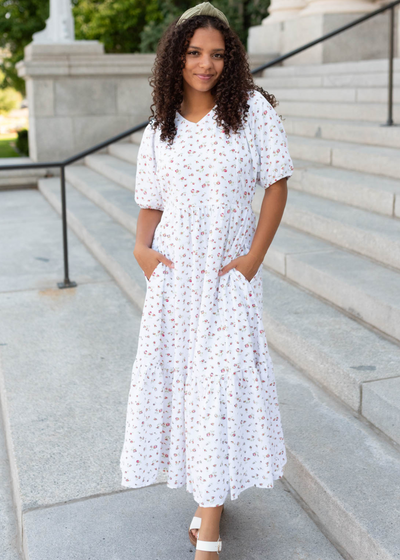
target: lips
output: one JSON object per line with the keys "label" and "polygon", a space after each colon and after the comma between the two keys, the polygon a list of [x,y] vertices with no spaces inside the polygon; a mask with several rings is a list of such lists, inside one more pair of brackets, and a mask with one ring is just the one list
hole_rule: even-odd
{"label": "lips", "polygon": [[196,74],[196,76],[200,79],[204,81],[206,81],[210,80],[213,76],[214,75],[208,75]]}

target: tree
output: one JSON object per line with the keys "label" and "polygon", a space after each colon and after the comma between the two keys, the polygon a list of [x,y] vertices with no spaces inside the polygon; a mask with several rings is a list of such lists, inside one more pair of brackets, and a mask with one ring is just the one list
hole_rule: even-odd
{"label": "tree", "polygon": [[0,65],[0,69],[4,72],[4,77],[0,84],[0,88],[13,87],[24,94],[25,90],[25,84],[24,80],[18,77],[15,65],[18,61],[22,59],[24,54],[23,50],[26,45],[31,42],[33,33],[43,28],[46,20],[49,16],[49,8],[48,3],[41,0],[3,0],[0,4],[0,48],[8,51],[8,56],[4,57]]}
{"label": "tree", "polygon": [[[248,30],[250,26],[259,25],[264,18],[268,15],[269,0],[213,0],[212,4],[226,15],[231,26],[238,35],[244,45],[247,46]],[[178,2],[171,0],[152,0],[151,3],[154,4],[154,11],[150,13],[151,17],[141,33],[141,38],[140,51],[144,53],[147,52],[155,52],[159,40],[167,26],[189,8],[199,3],[198,1],[184,1]]]}
{"label": "tree", "polygon": [[76,39],[87,40],[100,40],[104,45],[105,51],[111,53],[131,53],[139,51],[140,41],[140,33],[146,23],[147,12],[149,7],[147,0],[75,0],[73,9]]}

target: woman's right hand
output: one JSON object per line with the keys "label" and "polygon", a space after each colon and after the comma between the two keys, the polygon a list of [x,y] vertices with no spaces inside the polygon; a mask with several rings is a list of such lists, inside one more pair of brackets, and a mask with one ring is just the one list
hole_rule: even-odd
{"label": "woman's right hand", "polygon": [[142,245],[135,245],[133,253],[139,265],[143,271],[147,279],[149,280],[157,265],[161,262],[173,269],[174,263],[169,259],[165,256],[157,251],[149,247]]}

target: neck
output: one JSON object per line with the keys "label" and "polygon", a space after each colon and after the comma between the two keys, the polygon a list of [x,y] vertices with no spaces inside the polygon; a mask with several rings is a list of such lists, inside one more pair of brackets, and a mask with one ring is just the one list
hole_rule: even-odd
{"label": "neck", "polygon": [[212,109],[215,105],[215,101],[213,96],[210,91],[206,92],[201,92],[189,87],[188,88],[185,83],[183,98],[183,101],[181,105],[181,111],[185,114],[206,112]]}

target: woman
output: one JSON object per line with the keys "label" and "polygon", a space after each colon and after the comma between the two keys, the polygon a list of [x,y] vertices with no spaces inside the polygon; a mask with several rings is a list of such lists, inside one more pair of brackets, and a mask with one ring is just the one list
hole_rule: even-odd
{"label": "woman", "polygon": [[[154,483],[159,473],[167,473],[167,487],[178,488],[185,484],[198,504],[188,535],[196,547],[195,560],[216,560],[220,551],[219,523],[224,501],[229,493],[232,500],[248,487],[273,488],[273,481],[282,477],[286,455],[273,369],[262,320],[262,262],[281,220],[287,197],[287,178],[294,172],[283,127],[274,109],[275,99],[253,83],[244,48],[222,13],[206,1],[187,11],[167,29],[159,44],[151,82],[153,89],[152,119],[144,131],[138,155],[135,198],[140,207],[134,255],[146,278],[147,289],[129,398],[124,446],[121,457],[122,486],[136,488]],[[251,206],[257,180],[265,190],[258,226]]]}

